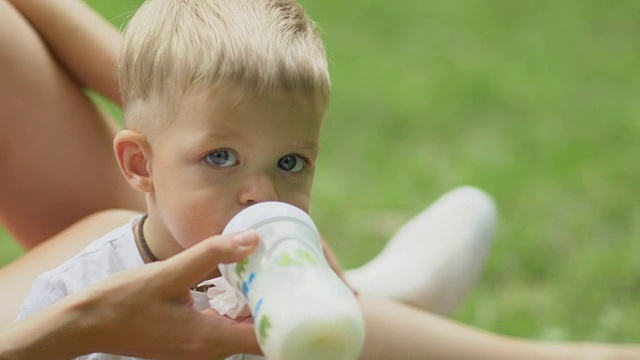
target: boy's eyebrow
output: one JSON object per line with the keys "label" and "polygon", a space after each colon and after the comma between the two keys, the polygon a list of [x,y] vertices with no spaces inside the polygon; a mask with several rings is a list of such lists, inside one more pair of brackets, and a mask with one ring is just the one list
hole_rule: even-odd
{"label": "boy's eyebrow", "polygon": [[[220,140],[235,140],[241,138],[240,134],[228,131],[221,131],[213,129],[203,134],[196,139],[197,143],[208,143],[211,139]],[[299,149],[306,150],[315,154],[319,153],[320,147],[317,141],[308,141],[304,142],[294,143],[294,148]]]}
{"label": "boy's eyebrow", "polygon": [[213,142],[231,142],[239,140],[239,135],[225,131],[209,130],[198,134],[193,136],[190,140],[191,144],[195,146],[200,147],[209,146],[213,140]]}
{"label": "boy's eyebrow", "polygon": [[223,140],[236,139],[240,137],[240,134],[230,130],[226,130],[222,131],[218,129],[210,129],[202,134],[202,135],[198,137],[198,141],[203,142],[207,142],[212,139],[219,140]]}
{"label": "boy's eyebrow", "polygon": [[319,147],[318,143],[314,141],[309,141],[311,142],[306,142],[298,144],[296,144],[296,147],[302,149],[310,151],[316,153],[319,151]]}

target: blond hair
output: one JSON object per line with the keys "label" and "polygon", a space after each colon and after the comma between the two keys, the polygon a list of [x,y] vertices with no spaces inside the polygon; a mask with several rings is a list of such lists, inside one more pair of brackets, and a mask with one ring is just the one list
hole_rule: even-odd
{"label": "blond hair", "polygon": [[294,0],[147,0],[132,18],[124,32],[119,71],[126,121],[128,113],[141,111],[138,107],[155,100],[162,104],[175,105],[186,93],[195,89],[209,89],[224,83],[230,83],[258,93],[279,90],[290,91],[310,96],[326,109],[329,97],[329,78],[325,50],[314,23]]}

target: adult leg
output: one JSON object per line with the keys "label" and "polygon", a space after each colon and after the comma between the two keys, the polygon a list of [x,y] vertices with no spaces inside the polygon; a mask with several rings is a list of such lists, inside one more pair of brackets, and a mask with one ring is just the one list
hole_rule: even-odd
{"label": "adult leg", "polygon": [[617,359],[622,360],[640,359],[640,346],[632,346],[578,343],[555,343],[527,340],[497,335],[454,322],[408,306],[387,300],[363,297],[360,300],[366,324],[366,334],[365,344],[361,358],[371,360],[401,359],[406,360],[439,359],[510,360],[581,359]]}
{"label": "adult leg", "polygon": [[362,294],[390,299],[412,305],[421,309],[448,316],[456,309],[476,283],[482,269],[494,236],[496,224],[496,207],[491,197],[477,188],[466,186],[454,189],[443,196],[400,228],[396,234],[390,239],[386,247],[373,259],[359,268],[346,271],[345,276],[350,285]]}
{"label": "adult leg", "polygon": [[131,189],[121,176],[112,149],[112,138],[118,126],[95,106],[69,74],[58,64],[34,29],[10,3],[2,1],[0,5],[0,134],[0,221],[15,239],[29,249],[87,215],[103,209],[114,208],[144,209],[142,196]]}

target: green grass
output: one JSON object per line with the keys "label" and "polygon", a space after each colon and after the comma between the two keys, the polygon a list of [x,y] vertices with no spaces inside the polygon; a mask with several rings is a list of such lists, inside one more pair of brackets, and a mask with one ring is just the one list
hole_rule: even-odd
{"label": "green grass", "polygon": [[[339,0],[309,1],[303,1],[313,18],[320,23],[331,63],[333,87],[332,104],[323,133],[321,162],[315,185],[312,215],[347,267],[359,265],[378,252],[396,227],[449,188],[463,184],[476,184],[494,195],[501,211],[500,229],[483,278],[456,318],[468,324],[506,334],[544,339],[640,342],[640,259],[640,165],[640,89],[639,2],[622,0],[613,4],[596,0],[478,1],[433,2],[414,0],[351,2]],[[90,2],[117,25],[125,19],[118,15],[132,9],[130,0]],[[4,263],[19,253],[5,235],[0,245]]]}

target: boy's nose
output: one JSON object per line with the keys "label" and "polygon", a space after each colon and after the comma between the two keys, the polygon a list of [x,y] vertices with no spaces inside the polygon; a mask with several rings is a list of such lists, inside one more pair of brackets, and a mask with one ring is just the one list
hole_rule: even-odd
{"label": "boy's nose", "polygon": [[240,203],[244,205],[251,205],[262,202],[271,201],[278,201],[278,195],[274,183],[271,178],[265,175],[266,176],[257,176],[247,180],[240,194]]}

